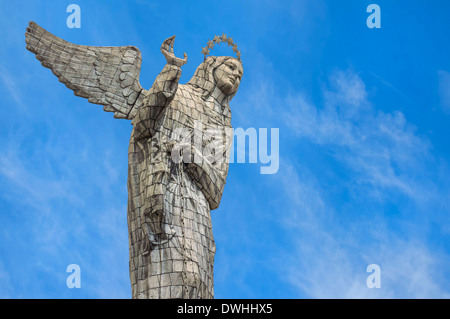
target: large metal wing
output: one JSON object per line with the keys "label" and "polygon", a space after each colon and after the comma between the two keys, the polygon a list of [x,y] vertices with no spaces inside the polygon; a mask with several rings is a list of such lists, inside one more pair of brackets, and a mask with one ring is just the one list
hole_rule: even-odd
{"label": "large metal wing", "polygon": [[106,112],[114,112],[114,118],[133,119],[143,99],[149,93],[139,85],[139,78],[142,58],[140,50],[133,46],[111,47],[101,47],[78,45],[68,42],[52,34],[41,27],[34,22],[30,22],[26,30],[26,48],[36,54],[36,58],[41,61],[42,65],[50,69],[58,77],[59,81],[65,84],[69,89],[73,90],[75,95],[86,98],[92,103],[103,105]]}

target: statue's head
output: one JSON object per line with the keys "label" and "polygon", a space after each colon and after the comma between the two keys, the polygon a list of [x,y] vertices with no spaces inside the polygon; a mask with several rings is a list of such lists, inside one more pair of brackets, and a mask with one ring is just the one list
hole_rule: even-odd
{"label": "statue's head", "polygon": [[226,96],[230,99],[235,95],[239,87],[243,73],[243,67],[241,62],[237,59],[232,57],[222,56],[218,57],[214,56],[208,56],[205,60],[197,69],[194,75],[188,84],[204,89],[203,97],[209,96],[213,92],[216,87]]}

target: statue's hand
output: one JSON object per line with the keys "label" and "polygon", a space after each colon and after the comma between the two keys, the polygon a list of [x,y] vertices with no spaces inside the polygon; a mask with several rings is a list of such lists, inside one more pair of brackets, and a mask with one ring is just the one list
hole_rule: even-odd
{"label": "statue's hand", "polygon": [[175,35],[164,41],[161,47],[161,51],[164,56],[169,64],[174,65],[180,67],[184,65],[187,61],[187,55],[188,54],[184,53],[184,59],[177,58],[174,54],[173,49],[174,41],[175,39]]}
{"label": "statue's hand", "polygon": [[201,152],[194,146],[190,143],[170,141],[172,142],[167,143],[167,150],[171,157],[173,162],[178,163],[182,161],[186,164],[189,164],[200,161],[201,163],[202,156]]}

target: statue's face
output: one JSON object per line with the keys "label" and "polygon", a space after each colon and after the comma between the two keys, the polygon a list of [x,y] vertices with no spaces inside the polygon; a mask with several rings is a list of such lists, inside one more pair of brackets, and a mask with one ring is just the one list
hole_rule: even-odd
{"label": "statue's face", "polygon": [[240,83],[243,73],[243,68],[241,63],[236,59],[227,59],[215,70],[214,75],[217,85],[222,92],[226,95],[232,95],[236,93],[239,87]]}

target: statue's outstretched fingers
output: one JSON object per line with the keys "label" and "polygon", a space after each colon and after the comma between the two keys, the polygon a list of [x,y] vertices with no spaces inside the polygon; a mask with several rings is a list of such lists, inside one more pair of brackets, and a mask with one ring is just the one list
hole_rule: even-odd
{"label": "statue's outstretched fingers", "polygon": [[174,35],[164,41],[161,47],[161,51],[162,53],[165,57],[168,63],[171,64],[175,65],[179,67],[183,66],[187,61],[187,55],[188,54],[184,53],[184,59],[179,58],[175,56],[173,48],[174,44],[174,41],[176,36]]}
{"label": "statue's outstretched fingers", "polygon": [[173,53],[174,52],[173,49],[175,38],[175,36],[173,36],[173,38],[170,44],[170,52]]}
{"label": "statue's outstretched fingers", "polygon": [[173,46],[173,43],[176,36],[175,35],[171,37],[166,39],[162,44],[161,46],[161,50],[164,55],[166,55],[166,53],[170,53],[173,52],[173,49],[170,47]]}

